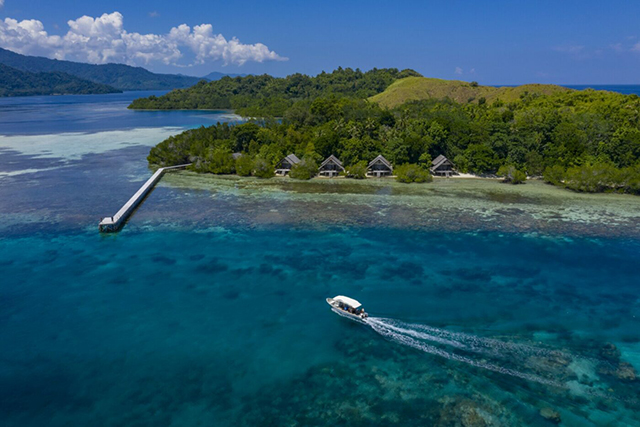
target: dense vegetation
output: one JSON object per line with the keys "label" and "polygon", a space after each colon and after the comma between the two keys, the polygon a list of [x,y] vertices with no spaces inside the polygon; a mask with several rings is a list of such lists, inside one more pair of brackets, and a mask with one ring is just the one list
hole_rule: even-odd
{"label": "dense vegetation", "polygon": [[31,73],[22,71],[0,64],[0,97],[15,96],[50,95],[57,94],[96,94],[115,93],[120,91],[112,87],[81,79],[77,77],[64,73],[59,72],[43,73]]}
{"label": "dense vegetation", "polygon": [[[197,168],[205,168],[216,149],[226,153],[239,152],[272,166],[286,154],[293,153],[302,158],[316,157],[322,159],[333,153],[342,160],[350,175],[381,153],[395,165],[411,164],[427,169],[431,159],[442,153],[453,161],[459,171],[480,174],[495,174],[503,166],[501,173],[510,181],[523,181],[523,175],[544,176],[548,182],[580,191],[619,191],[638,193],[640,188],[640,100],[638,96],[590,90],[581,91],[565,90],[544,94],[522,91],[518,99],[511,102],[456,102],[449,99],[431,99],[406,103],[389,110],[363,98],[376,88],[354,89],[358,84],[353,84],[351,91],[317,90],[314,96],[297,100],[286,97],[287,105],[280,120],[266,119],[259,122],[232,126],[222,124],[188,131],[164,141],[152,150],[148,158],[151,163],[165,165],[194,161]],[[270,105],[257,103],[252,106],[258,116],[267,116],[273,111]],[[356,73],[349,70],[337,70],[336,75]],[[235,79],[227,79],[226,84],[243,84]],[[416,168],[405,169],[416,177]],[[330,82],[329,74],[322,77]]]}
{"label": "dense vegetation", "polygon": [[526,181],[527,177],[526,173],[521,170],[519,170],[513,165],[503,165],[498,169],[497,174],[498,176],[503,177],[503,181],[515,185],[524,183]]}
{"label": "dense vegetation", "polygon": [[303,104],[294,105],[301,101],[336,95],[363,99],[384,91],[395,79],[411,76],[420,76],[415,71],[409,70],[400,71],[396,69],[374,69],[367,72],[340,68],[332,73],[322,73],[314,77],[298,74],[291,75],[285,78],[278,78],[267,75],[239,77],[224,77],[218,81],[208,82],[202,81],[188,89],[173,91],[163,96],[137,99],[130,105],[131,109],[234,109],[239,114],[246,116],[262,117],[266,116],[281,117],[287,112],[294,114],[308,106]]}
{"label": "dense vegetation", "polygon": [[85,80],[110,86],[120,90],[167,90],[192,86],[198,82],[200,78],[178,75],[156,74],[140,67],[133,67],[122,64],[112,64],[98,65],[56,60],[40,57],[22,55],[5,49],[0,48],[0,63],[13,68],[32,73],[49,72],[65,73]]}
{"label": "dense vegetation", "polygon": [[408,163],[396,167],[394,171],[395,176],[397,181],[405,183],[418,183],[431,182],[433,178],[432,177],[428,169],[416,164],[408,164]]}
{"label": "dense vegetation", "polygon": [[228,74],[220,72],[214,71],[203,77],[201,78],[204,80],[212,81],[216,81],[221,79],[226,76],[233,78],[238,77],[244,77],[248,75],[246,74],[238,74],[230,73]]}

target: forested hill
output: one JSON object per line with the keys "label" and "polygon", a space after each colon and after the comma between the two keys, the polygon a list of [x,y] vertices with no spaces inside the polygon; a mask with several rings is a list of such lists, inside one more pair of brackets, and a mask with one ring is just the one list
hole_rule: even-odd
{"label": "forested hill", "polygon": [[40,57],[22,55],[5,49],[0,48],[0,63],[16,69],[33,73],[44,72],[61,72],[97,83],[112,86],[121,90],[168,90],[189,87],[197,83],[200,79],[196,77],[165,74],[156,74],[140,67],[133,67],[121,64],[112,64],[98,65],[56,60]]}
{"label": "forested hill", "polygon": [[359,98],[366,98],[384,91],[390,84],[399,79],[412,76],[421,76],[413,70],[383,69],[375,69],[365,72],[358,70],[339,68],[331,73],[322,73],[314,77],[301,74],[294,74],[282,79],[266,75],[230,78],[225,77],[217,81],[209,82],[202,81],[189,89],[173,91],[161,97],[152,97],[135,100],[129,108],[136,109],[235,109],[238,113],[250,116],[281,116],[297,101],[314,99],[319,97],[335,95]]}
{"label": "forested hill", "polygon": [[433,78],[417,77],[410,77],[393,82],[385,91],[370,98],[370,100],[386,108],[392,108],[408,102],[432,99],[442,100],[449,99],[461,103],[473,102],[478,103],[491,103],[498,100],[504,102],[514,102],[518,100],[526,93],[530,95],[550,95],[569,91],[570,89],[556,85],[528,84],[515,87],[504,87],[482,86],[474,82],[467,82],[455,80],[445,80]]}
{"label": "forested hill", "polygon": [[228,74],[220,72],[215,71],[208,74],[202,78],[203,80],[214,81],[219,80],[224,77],[228,76],[232,78],[239,77],[244,77],[248,75],[246,74]]}
{"label": "forested hill", "polygon": [[116,93],[121,91],[112,87],[82,79],[62,72],[36,73],[31,73],[19,70],[0,64],[0,96],[4,97],[11,96],[47,95],[62,94],[95,94]]}

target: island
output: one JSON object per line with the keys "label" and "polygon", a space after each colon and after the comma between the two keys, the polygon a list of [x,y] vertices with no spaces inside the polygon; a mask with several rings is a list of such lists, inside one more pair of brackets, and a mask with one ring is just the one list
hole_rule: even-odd
{"label": "island", "polygon": [[164,166],[191,163],[190,170],[204,173],[273,176],[279,163],[292,154],[301,161],[291,165],[288,175],[293,178],[308,179],[317,175],[319,166],[332,156],[340,160],[340,175],[361,179],[371,172],[370,162],[382,155],[400,182],[427,182],[431,180],[435,159],[444,158],[456,173],[480,176],[502,176],[511,183],[522,183],[529,177],[540,177],[550,184],[582,192],[609,192],[640,193],[640,100],[639,96],[592,90],[574,90],[554,85],[526,85],[514,87],[482,86],[475,82],[451,81],[423,77],[413,70],[375,69],[365,72],[358,69],[339,68],[332,72],[311,76],[296,74],[283,78],[267,76],[226,77],[214,82],[200,82],[189,89],[175,90],[163,96],[137,99],[130,105],[130,109],[232,109],[242,116],[258,118],[234,125],[223,123],[186,131],[159,143],[148,155],[149,164]]}

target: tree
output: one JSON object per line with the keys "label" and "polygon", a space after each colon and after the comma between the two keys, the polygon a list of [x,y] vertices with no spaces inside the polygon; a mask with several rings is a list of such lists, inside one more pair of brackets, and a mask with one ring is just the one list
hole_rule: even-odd
{"label": "tree", "polygon": [[367,167],[368,166],[366,161],[361,161],[347,168],[346,169],[346,173],[347,177],[357,179],[366,179]]}
{"label": "tree", "polygon": [[298,163],[293,165],[289,174],[290,177],[294,179],[304,180],[308,180],[314,177],[318,172],[318,168],[317,164],[313,158],[305,157]]}
{"label": "tree", "polygon": [[236,125],[232,132],[232,136],[235,141],[235,151],[239,152],[243,152],[248,151],[249,145],[252,140],[256,140],[258,134],[260,130],[260,126],[255,123],[246,123],[244,124]]}
{"label": "tree", "polygon": [[547,167],[544,171],[543,177],[544,181],[557,186],[562,185],[565,178],[566,171],[562,166],[558,165],[553,165],[555,166]]}
{"label": "tree", "polygon": [[553,133],[552,137],[556,144],[557,152],[561,160],[567,165],[579,163],[579,158],[586,152],[586,133],[573,122],[563,121],[556,128]]}
{"label": "tree", "polygon": [[526,174],[522,171],[518,170],[515,166],[511,165],[503,165],[498,169],[497,175],[504,177],[504,182],[510,183],[515,185],[516,184],[520,184],[525,182],[527,178]]}
{"label": "tree", "polygon": [[435,155],[436,156],[440,154],[447,153],[447,141],[449,136],[449,132],[442,125],[436,121],[433,121],[430,125],[427,131],[427,135],[429,136],[432,142],[431,146],[429,147],[431,156]]}
{"label": "tree", "polygon": [[321,162],[323,158],[321,155],[316,152],[314,143],[313,142],[309,142],[305,148],[305,153],[304,151],[303,159],[307,159],[316,163]]}
{"label": "tree", "polygon": [[381,151],[379,142],[367,136],[360,138],[355,138],[343,139],[339,142],[342,148],[339,153],[341,160],[348,164],[354,164],[364,160],[375,158]]}
{"label": "tree", "polygon": [[614,176],[615,172],[613,166],[606,164],[598,164],[594,165],[588,164],[572,167],[567,170],[565,176],[565,186],[573,190],[581,192],[600,192],[613,187]]}
{"label": "tree", "polygon": [[492,149],[482,144],[472,144],[465,151],[465,156],[469,162],[469,170],[474,173],[479,173],[479,174],[492,172],[496,170],[497,164],[497,160],[495,154]]}
{"label": "tree", "polygon": [[197,170],[218,174],[231,174],[235,172],[235,161],[230,150],[222,147],[217,148],[209,148],[206,152],[204,158],[198,163],[196,165]]}
{"label": "tree", "polygon": [[252,158],[247,154],[241,154],[236,160],[236,173],[240,176],[249,176],[252,174],[254,167],[254,162]]}
{"label": "tree", "polygon": [[394,172],[397,181],[405,183],[411,183],[413,182],[418,183],[431,182],[433,179],[430,173],[423,168],[418,165],[414,164],[403,164],[395,168]]}
{"label": "tree", "polygon": [[627,127],[624,127],[616,130],[611,139],[604,147],[602,151],[620,167],[632,166],[637,163],[640,156],[640,129]]}
{"label": "tree", "polygon": [[456,166],[457,170],[460,172],[465,173],[469,172],[469,160],[464,154],[460,154],[455,157],[453,162]]}
{"label": "tree", "polygon": [[432,165],[432,160],[431,155],[427,152],[421,154],[418,163],[420,166],[426,170],[430,169]]}
{"label": "tree", "polygon": [[340,113],[338,106],[334,99],[320,98],[314,100],[311,106],[310,111],[313,116],[317,120],[321,123],[323,123],[338,117]]}
{"label": "tree", "polygon": [[538,176],[542,175],[543,171],[543,157],[538,152],[534,151],[529,151],[525,157],[526,161],[525,165],[526,171],[529,175]]}
{"label": "tree", "polygon": [[274,169],[272,165],[266,160],[262,158],[256,158],[254,162],[254,169],[253,173],[255,177],[262,178],[270,178],[274,176]]}

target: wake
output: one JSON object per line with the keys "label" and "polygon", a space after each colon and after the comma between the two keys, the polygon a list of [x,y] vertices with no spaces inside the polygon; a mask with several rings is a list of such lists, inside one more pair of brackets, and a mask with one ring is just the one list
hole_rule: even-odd
{"label": "wake", "polygon": [[408,335],[418,339],[422,339],[429,340],[461,349],[489,355],[505,359],[509,359],[536,356],[548,358],[561,358],[572,359],[572,355],[560,351],[541,348],[528,345],[515,343],[488,338],[484,338],[469,334],[457,332],[453,332],[425,325],[417,324],[410,324],[392,319],[378,318],[369,318],[370,322],[375,323],[377,326],[387,328],[398,333]]}
{"label": "wake", "polygon": [[[585,361],[591,363],[603,362],[588,357],[522,344],[481,337],[469,334],[448,331],[426,325],[406,323],[393,319],[369,317],[358,321],[368,325],[376,332],[391,341],[430,354],[490,371],[517,378],[590,396],[621,401],[635,405],[640,404],[636,398],[621,398],[594,388],[575,383],[571,385],[554,379],[559,373],[571,375],[573,373],[567,366],[573,361]],[[480,361],[473,357],[482,356]],[[531,369],[534,373],[524,371]]]}
{"label": "wake", "polygon": [[476,360],[471,357],[460,353],[472,353],[487,355],[501,359],[507,359],[509,363],[525,365],[528,358],[534,356],[541,358],[555,358],[559,357],[571,359],[568,354],[560,352],[521,344],[513,343],[435,328],[427,325],[410,324],[390,319],[370,317],[364,320],[373,330],[391,341],[431,354],[491,371],[558,388],[568,388],[564,383],[535,374],[524,372],[520,369],[504,366],[495,362]]}

